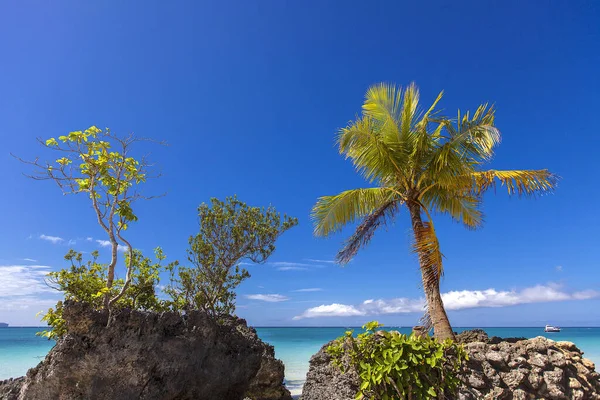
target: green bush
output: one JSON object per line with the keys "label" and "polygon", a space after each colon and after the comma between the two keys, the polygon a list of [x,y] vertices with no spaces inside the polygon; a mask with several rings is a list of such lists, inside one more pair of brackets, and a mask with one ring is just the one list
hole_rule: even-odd
{"label": "green bush", "polygon": [[[70,263],[70,267],[48,273],[47,282],[49,286],[64,293],[65,300],[69,300],[86,303],[94,309],[102,309],[106,293],[115,296],[121,291],[125,283],[124,279],[115,279],[114,284],[111,288],[106,288],[107,265],[97,263],[98,251],[91,252],[92,259],[84,263],[82,254],[71,249],[63,258]],[[169,263],[165,266],[160,264],[166,257],[160,248],[155,248],[156,262],[142,255],[140,251],[134,249],[132,261],[126,254],[126,263],[133,265],[129,284],[122,295],[110,310],[116,310],[125,308],[148,311],[165,311],[172,307],[169,301],[159,299],[156,294],[157,287],[160,281],[159,273],[164,270],[171,272],[178,262]],[[52,329],[38,333],[52,340],[62,336],[68,331],[63,316],[63,302],[59,301],[55,307],[48,309],[42,318]]]}
{"label": "green bush", "polygon": [[[374,321],[363,326],[364,332],[353,338],[353,331],[347,331],[345,336],[339,338],[327,348],[327,352],[333,359],[333,363],[345,372],[349,366],[355,367],[362,383],[355,399],[376,399],[380,400],[405,399],[415,400],[440,398],[456,392],[460,383],[459,376],[463,361],[468,360],[468,356],[463,347],[450,340],[441,342],[428,336],[420,337],[413,335],[408,336],[395,331],[374,331],[382,325]],[[345,363],[344,356],[348,356]]]}
{"label": "green bush", "polygon": [[178,310],[202,310],[216,318],[228,314],[233,315],[235,311],[236,288],[244,280],[250,277],[249,272],[241,266],[241,261],[250,261],[256,264],[263,264],[275,250],[275,242],[284,232],[298,224],[298,219],[280,214],[271,206],[264,208],[250,206],[233,196],[223,201],[212,197],[210,204],[202,203],[198,208],[198,213],[200,229],[198,234],[189,238],[188,259],[193,266],[179,268],[177,276],[173,273],[171,284],[164,290],[172,299],[173,307]]}

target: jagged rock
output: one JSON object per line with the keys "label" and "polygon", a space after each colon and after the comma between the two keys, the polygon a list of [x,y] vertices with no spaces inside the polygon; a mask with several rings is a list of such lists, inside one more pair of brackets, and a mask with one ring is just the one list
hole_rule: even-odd
{"label": "jagged rock", "polygon": [[20,378],[10,379],[4,381],[0,381],[0,399],[9,400],[17,400],[19,395],[20,390],[25,378],[21,376]]}
{"label": "jagged rock", "polygon": [[537,353],[533,353],[528,360],[528,364],[536,366],[543,369],[545,369],[549,364],[549,360],[547,356],[543,354]]}
{"label": "jagged rock", "polygon": [[488,386],[486,382],[486,375],[478,371],[475,371],[469,375],[467,379],[468,385],[473,388],[478,389],[482,389]]}
{"label": "jagged rock", "polygon": [[560,351],[549,349],[548,352],[548,360],[551,365],[561,368],[565,366],[567,362],[566,359],[565,355]]}
{"label": "jagged rock", "polygon": [[306,381],[303,388],[301,400],[354,400],[360,384],[360,379],[355,369],[350,366],[349,357],[343,357],[342,362],[345,369],[349,369],[345,373],[341,373],[339,368],[331,364],[331,358],[326,352],[327,347],[333,343],[333,341],[323,346],[310,360],[310,366]]}
{"label": "jagged rock", "polygon": [[508,391],[504,388],[500,387],[494,387],[490,392],[485,394],[483,398],[485,399],[483,400],[503,400],[508,399],[508,395],[509,395]]}
{"label": "jagged rock", "polygon": [[595,370],[595,364],[590,360],[586,358],[582,358],[582,361],[581,361],[584,366],[590,370]]}
{"label": "jagged rock", "polygon": [[256,397],[256,399],[291,399],[288,391],[283,386],[283,367],[269,368],[278,362],[273,358],[273,349],[258,338],[254,329],[247,327],[246,321],[234,317],[226,318],[217,323],[202,312],[191,312],[184,316],[169,312],[160,314],[147,312],[124,310],[114,314],[108,327],[108,313],[101,311],[92,311],[82,304],[65,302],[64,315],[69,333],[57,341],[55,346],[38,366],[29,370],[26,377],[21,380],[18,395],[6,390],[7,384],[0,384],[0,399],[9,400],[83,399],[108,400],[145,399],[166,399],[197,400],[208,399],[241,400],[254,379],[254,389],[259,386],[256,380],[267,375],[269,383],[265,387],[273,388],[279,380],[281,397]]}
{"label": "jagged rock", "polygon": [[527,340],[527,338],[523,337],[516,337],[502,338],[497,336],[493,336],[489,338],[488,343],[493,344],[509,344],[518,342],[523,340]]}
{"label": "jagged rock", "polygon": [[541,386],[543,382],[543,370],[537,367],[533,367],[535,368],[532,368],[530,373],[528,377],[528,380],[530,385],[534,391],[537,391]]}
{"label": "jagged rock", "polygon": [[291,400],[292,398],[289,391],[283,386],[284,368],[284,363],[280,360],[274,358],[274,347],[265,343],[265,350],[262,357],[261,366],[258,372],[251,382],[250,386],[245,395],[247,400]]}
{"label": "jagged rock", "polygon": [[577,346],[573,343],[568,341],[557,341],[556,343],[555,341],[555,346],[564,350],[575,352],[581,352]]}
{"label": "jagged rock", "polygon": [[512,369],[525,366],[527,365],[527,361],[524,357],[518,356],[516,356],[509,361],[508,366]]}
{"label": "jagged rock", "polygon": [[508,372],[501,372],[500,375],[502,380],[509,388],[513,390],[517,388],[524,382],[526,378],[530,371],[526,369],[516,369]]}
{"label": "jagged rock", "polygon": [[[600,374],[596,373],[594,363],[582,357],[582,352],[571,342],[557,342],[541,337],[528,340],[517,340],[513,338],[506,342],[483,341],[484,336],[476,332],[472,334],[466,333],[462,336],[469,357],[462,380],[463,384],[456,398],[460,400],[502,399],[511,400],[531,400],[538,399],[559,400],[566,399],[589,400],[600,400]],[[311,359],[309,371],[301,400],[353,400],[361,383],[355,371],[342,375],[337,367],[331,365],[329,356],[325,353],[326,345]]]}
{"label": "jagged rock", "polygon": [[509,358],[509,354],[498,351],[489,351],[489,352],[485,354],[485,357],[489,363],[493,365],[495,369],[502,370],[506,368],[507,366],[506,364]]}
{"label": "jagged rock", "polygon": [[472,329],[474,330],[469,330],[461,332],[460,334],[456,335],[456,341],[463,344],[475,342],[479,342],[488,343],[489,338],[486,332],[480,329]]}
{"label": "jagged rock", "polygon": [[531,399],[525,391],[521,389],[517,389],[512,392],[513,400],[526,400]]}

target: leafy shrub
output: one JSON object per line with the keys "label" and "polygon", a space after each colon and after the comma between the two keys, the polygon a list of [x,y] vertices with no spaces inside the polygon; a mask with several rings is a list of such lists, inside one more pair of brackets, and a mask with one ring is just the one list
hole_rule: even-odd
{"label": "leafy shrub", "polygon": [[[428,336],[421,337],[414,335],[408,336],[395,331],[374,331],[382,325],[374,321],[363,326],[364,332],[353,338],[353,331],[347,331],[345,336],[339,338],[327,348],[327,352],[333,359],[333,363],[344,372],[350,365],[356,369],[361,379],[361,384],[356,399],[379,399],[383,400],[400,399],[416,400],[442,398],[446,395],[454,393],[460,384],[459,375],[463,361],[467,360],[468,356],[463,347],[448,339],[442,342]],[[349,357],[349,365],[343,361],[345,355]]]}
{"label": "leafy shrub", "polygon": [[210,316],[217,317],[224,314],[233,314],[235,310],[236,288],[242,281],[250,277],[249,272],[240,266],[240,261],[247,260],[260,264],[265,262],[275,249],[275,242],[280,235],[297,224],[298,219],[278,214],[273,207],[263,208],[249,206],[234,196],[222,201],[212,197],[210,206],[204,203],[199,206],[198,211],[200,229],[198,234],[189,238],[188,259],[194,266],[178,268],[178,279],[173,276],[172,284],[164,291],[173,298],[173,308],[181,310],[199,309],[207,312]]}
{"label": "leafy shrub", "polygon": [[[67,268],[57,271],[50,272],[47,279],[49,286],[64,293],[65,299],[86,303],[95,309],[102,309],[106,294],[113,296],[119,294],[125,283],[124,279],[116,279],[112,288],[106,288],[106,280],[108,265],[97,263],[98,251],[91,252],[92,259],[84,262],[81,253],[71,250],[64,257],[71,265]],[[171,270],[178,264],[174,262],[162,267],[161,262],[166,258],[161,249],[157,247],[155,251],[156,261],[154,262],[137,250],[133,250],[133,260],[127,258],[126,262],[132,266],[129,284],[123,294],[113,306],[111,310],[126,308],[150,311],[162,311],[168,309],[170,303],[159,299],[156,295],[156,287],[160,281],[159,273],[164,270]],[[41,319],[53,329],[39,333],[52,340],[66,334],[66,325],[62,317],[63,307],[63,302],[59,301],[55,307],[48,310]]]}

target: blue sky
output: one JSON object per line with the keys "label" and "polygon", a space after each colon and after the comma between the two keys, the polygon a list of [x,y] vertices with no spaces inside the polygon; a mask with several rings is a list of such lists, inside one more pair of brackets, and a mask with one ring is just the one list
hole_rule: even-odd
{"label": "blue sky", "polygon": [[366,185],[334,148],[334,134],[359,112],[367,86],[381,81],[420,85],[423,102],[431,102],[442,88],[446,93],[441,105],[449,115],[490,100],[498,106],[497,123],[504,138],[490,167],[501,169],[547,168],[563,177],[555,194],[535,200],[509,199],[501,189],[486,196],[484,228],[473,233],[443,217],[435,219],[445,258],[446,275],[442,287],[454,326],[600,325],[600,273],[597,255],[600,187],[596,182],[599,136],[595,117],[599,110],[600,5],[593,1],[553,2],[316,2],[249,1],[245,2],[72,1],[34,2],[4,2],[0,7],[0,183],[0,320],[16,325],[37,325],[36,313],[52,304],[58,296],[43,285],[43,273],[64,266],[62,256],[70,247],[87,252],[99,248],[104,258],[109,255],[98,240],[105,240],[84,197],[64,196],[49,182],[34,182],[21,175],[27,169],[10,156],[10,152],[26,158],[47,155],[34,138],[56,136],[93,125],[170,142],[169,147],[145,146],[139,152],[149,152],[164,176],[146,186],[146,194],[167,193],[165,197],[136,205],[140,221],[129,229],[134,245],[147,252],[160,244],[170,258],[185,261],[187,238],[197,230],[196,207],[202,202],[235,194],[251,205],[270,205],[300,219],[300,225],[283,235],[269,264],[249,267],[253,276],[239,287],[238,314],[255,326],[322,325],[356,325],[375,318],[389,325],[411,326],[418,322],[421,293],[417,261],[410,251],[408,215],[402,212],[388,231],[384,230],[344,269],[330,262],[351,228],[328,239],[313,238],[309,212],[317,197]]}

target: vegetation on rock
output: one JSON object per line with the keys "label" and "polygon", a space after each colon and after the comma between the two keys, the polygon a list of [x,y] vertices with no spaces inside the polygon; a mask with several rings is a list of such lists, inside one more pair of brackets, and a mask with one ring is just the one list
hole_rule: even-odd
{"label": "vegetation on rock", "polygon": [[[82,253],[71,250],[64,257],[71,265],[67,268],[57,271],[50,272],[47,279],[49,286],[64,293],[65,300],[70,300],[85,303],[95,309],[103,309],[105,294],[116,295],[121,291],[125,283],[124,279],[116,279],[112,288],[106,289],[107,265],[98,263],[97,260],[99,255],[97,251],[92,252],[92,260],[83,263]],[[156,262],[144,256],[137,250],[132,251],[135,259],[130,263],[136,267],[132,270],[130,283],[118,301],[111,306],[111,310],[127,308],[136,310],[151,311],[165,311],[171,308],[171,302],[159,299],[156,294],[156,288],[160,281],[160,272],[164,270],[172,270],[178,263],[173,262],[164,266],[160,264],[166,257],[158,247],[155,251]],[[55,308],[50,308],[42,318],[52,329],[39,333],[49,338],[57,338],[65,334],[67,330],[63,316],[63,302],[59,301]]]}
{"label": "vegetation on rock", "polygon": [[495,126],[495,108],[486,104],[480,105],[473,114],[459,112],[456,118],[443,117],[436,107],[442,96],[442,92],[425,112],[419,108],[419,91],[413,83],[404,90],[393,85],[379,84],[368,88],[361,116],[339,131],[337,138],[340,153],[351,160],[356,168],[373,187],[345,191],[337,195],[320,197],[313,208],[312,216],[315,222],[315,235],[326,236],[359,219],[362,221],[337,255],[337,261],[342,264],[349,262],[361,247],[368,244],[377,228],[389,221],[405,206],[410,214],[414,237],[413,248],[419,260],[427,306],[426,325],[433,326],[436,338],[445,339],[454,337],[440,294],[440,280],[443,274],[442,255],[431,215],[435,213],[447,214],[470,229],[479,228],[483,222],[481,207],[484,193],[498,182],[506,187],[509,194],[532,196],[555,189],[557,177],[547,170],[484,170],[483,165],[491,160],[500,141],[500,132]]}
{"label": "vegetation on rock", "polygon": [[[59,152],[61,156],[52,162],[22,161],[35,167],[35,174],[29,177],[38,180],[52,180],[67,194],[87,193],[98,223],[107,236],[111,251],[110,263],[98,263],[99,252],[92,252],[90,260],[84,262],[82,253],[71,250],[64,257],[71,264],[66,268],[49,274],[48,281],[50,286],[64,293],[65,299],[85,303],[96,309],[106,309],[110,312],[120,309],[187,312],[193,310],[203,310],[213,317],[235,312],[235,289],[242,281],[250,276],[247,270],[240,268],[240,261],[246,259],[256,263],[264,263],[275,249],[275,242],[280,235],[298,223],[297,219],[278,214],[273,207],[264,208],[250,207],[233,196],[224,202],[213,198],[210,206],[203,203],[198,209],[200,221],[200,232],[190,238],[188,255],[193,267],[180,267],[177,261],[162,265],[166,257],[160,248],[155,249],[156,261],[150,259],[134,248],[125,234],[130,224],[138,219],[131,206],[136,200],[152,198],[141,195],[137,187],[147,180],[149,163],[143,158],[139,161],[130,155],[133,144],[144,140],[131,135],[123,138],[93,126],[83,131],[74,131],[57,139],[39,140],[46,148]],[[55,308],[50,308],[42,319],[53,329],[41,333],[49,338],[56,338],[66,334],[67,327],[63,318],[63,302],[59,301]],[[171,283],[163,290],[172,299],[160,299],[156,293],[162,272],[170,273]],[[124,249],[125,278],[119,278],[116,273],[120,252]]]}
{"label": "vegetation on rock", "polygon": [[173,298],[175,308],[184,310],[197,309],[202,310],[215,317],[225,314],[233,314],[235,310],[236,287],[251,274],[239,264],[243,260],[248,260],[259,264],[265,262],[275,249],[275,242],[280,235],[297,224],[298,220],[285,215],[281,217],[272,206],[267,208],[251,207],[234,197],[228,197],[225,202],[213,197],[210,205],[203,203],[198,209],[200,232],[189,239],[188,259],[194,267],[179,267],[178,276],[166,290]]}
{"label": "vegetation on rock", "polygon": [[463,362],[469,358],[463,347],[448,339],[442,342],[428,336],[404,335],[396,331],[374,331],[382,325],[374,321],[363,326],[364,332],[353,338],[353,332],[349,331],[326,349],[332,358],[332,362],[343,371],[346,367],[343,361],[344,356],[350,356],[350,365],[356,369],[361,381],[356,399],[375,399],[380,400],[403,399],[419,400],[440,398],[456,393],[461,382],[459,376]]}
{"label": "vegetation on rock", "polygon": [[[130,156],[132,145],[141,140],[132,134],[124,138],[112,134],[108,128],[103,131],[94,125],[83,131],[73,131],[67,135],[40,141],[44,146],[58,153],[60,157],[51,162],[42,163],[37,159],[29,163],[36,167],[36,174],[30,177],[37,180],[54,180],[65,194],[74,194],[87,193],[99,224],[108,236],[111,250],[111,259],[106,269],[104,298],[104,307],[108,308],[122,297],[131,283],[134,261],[133,247],[124,235],[130,223],[138,220],[132,208],[132,203],[144,197],[137,190],[136,186],[146,181],[149,164],[144,159],[138,160]],[[115,270],[117,266],[119,245],[126,247],[128,256],[126,262],[127,274],[121,289],[115,293],[112,289],[115,282]]]}

